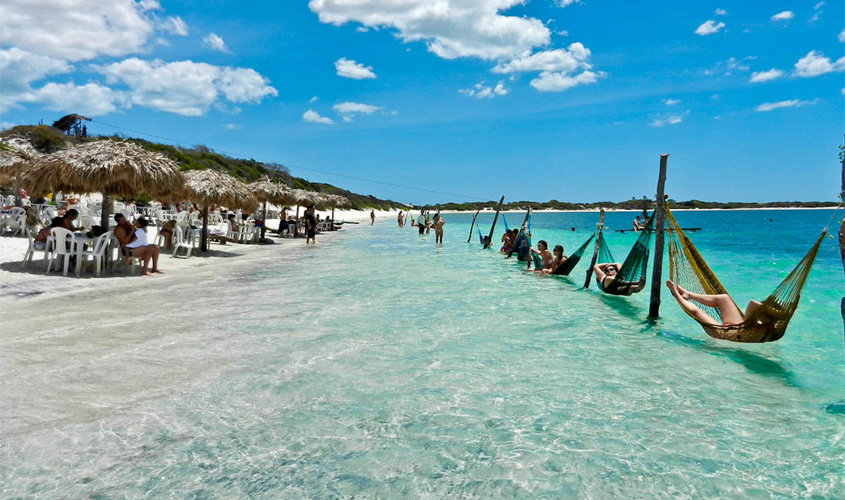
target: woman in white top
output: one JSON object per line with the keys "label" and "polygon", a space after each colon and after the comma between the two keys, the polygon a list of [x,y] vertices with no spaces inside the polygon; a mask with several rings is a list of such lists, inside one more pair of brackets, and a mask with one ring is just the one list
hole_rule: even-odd
{"label": "woman in white top", "polygon": [[147,231],[148,221],[143,217],[139,217],[133,222],[136,228],[133,234],[133,239],[126,245],[126,249],[130,252],[130,256],[143,260],[143,267],[142,274],[145,276],[152,276],[148,268],[152,259],[152,273],[164,273],[157,267],[160,250],[158,246],[154,244],[148,244]]}

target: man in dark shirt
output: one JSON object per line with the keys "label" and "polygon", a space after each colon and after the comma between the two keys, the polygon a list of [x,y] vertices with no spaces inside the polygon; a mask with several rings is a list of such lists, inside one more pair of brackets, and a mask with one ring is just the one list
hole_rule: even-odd
{"label": "man in dark shirt", "polygon": [[306,236],[306,244],[310,242],[316,243],[316,227],[315,206],[310,206],[306,211],[304,215]]}

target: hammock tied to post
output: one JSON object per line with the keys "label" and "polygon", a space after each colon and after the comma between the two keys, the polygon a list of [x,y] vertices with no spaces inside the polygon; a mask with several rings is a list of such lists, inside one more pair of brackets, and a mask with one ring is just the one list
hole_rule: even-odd
{"label": "hammock tied to post", "polygon": [[[759,343],[776,341],[782,338],[799,302],[801,292],[823,239],[827,232],[826,227],[805,256],[768,297],[745,317],[742,323],[729,325],[715,325],[700,321],[684,308],[685,312],[699,322],[707,334],[718,339],[748,343]],[[669,230],[667,237],[669,260],[669,271],[671,280],[690,292],[706,295],[729,294],[693,244],[682,230],[667,206],[666,211],[666,219]],[[719,309],[696,304],[718,322],[722,320]]]}
{"label": "hammock tied to post", "polygon": [[578,263],[586,250],[589,244],[594,238],[595,234],[592,234],[580,247],[561,264],[553,274],[556,275],[563,275],[568,276],[570,273]]}
{"label": "hammock tied to post", "polygon": [[[605,293],[613,295],[623,295],[628,296],[643,290],[645,286],[651,242],[653,234],[654,221],[656,217],[652,214],[629,253],[617,274],[606,288],[596,277],[596,282],[599,288]],[[597,263],[611,263],[615,261],[610,250],[605,241],[600,227],[596,235],[599,247]]]}

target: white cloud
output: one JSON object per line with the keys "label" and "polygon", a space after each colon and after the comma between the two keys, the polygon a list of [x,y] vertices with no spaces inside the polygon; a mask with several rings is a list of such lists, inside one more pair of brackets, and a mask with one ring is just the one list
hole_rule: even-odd
{"label": "white cloud", "polygon": [[157,3],[137,3],[132,0],[41,0],[36,2],[31,0],[3,0],[0,4],[0,17],[3,21],[3,28],[0,32],[0,45],[15,47],[36,54],[69,61],[87,60],[103,55],[117,57],[140,51],[154,30],[154,22],[144,13]]}
{"label": "white cloud", "polygon": [[310,123],[328,124],[329,125],[334,123],[331,118],[321,116],[316,111],[309,109],[302,115],[303,121]]}
{"label": "white cloud", "polygon": [[668,125],[673,125],[680,124],[683,120],[689,113],[687,110],[686,112],[678,114],[668,114],[658,118],[655,118],[649,125],[653,127],[662,127]]}
{"label": "white cloud", "polygon": [[725,76],[731,76],[734,71],[744,72],[750,70],[750,67],[746,61],[756,60],[756,56],[747,56],[740,59],[733,57],[731,57],[726,60],[718,62],[711,67],[701,71],[705,74],[710,76],[721,74]]}
{"label": "white cloud", "polygon": [[503,96],[509,93],[509,89],[506,88],[503,81],[499,81],[494,87],[486,86],[481,83],[476,84],[473,88],[467,89],[459,89],[458,92],[468,96],[480,99],[492,98],[498,96]]}
{"label": "white cloud", "polygon": [[309,101],[309,103],[313,103],[312,104],[318,101],[319,99],[319,97],[317,96],[313,96]]}
{"label": "white cloud", "polygon": [[0,112],[4,112],[30,99],[33,91],[30,83],[41,79],[49,75],[71,72],[72,67],[66,62],[41,55],[34,54],[15,48],[7,50],[0,50],[0,100]]}
{"label": "white cloud", "polygon": [[585,71],[573,77],[563,72],[542,72],[539,77],[531,81],[530,85],[540,92],[557,92],[567,90],[578,85],[594,83],[600,78],[604,77],[606,73],[600,72]]}
{"label": "white cloud", "polygon": [[[591,52],[580,43],[576,42],[571,44],[565,49],[558,49],[542,51],[531,54],[526,54],[521,57],[505,63],[500,63],[491,70],[495,73],[511,73],[540,71],[540,76],[529,83],[537,90],[545,92],[566,90],[580,84],[594,83],[599,77],[605,77],[604,73],[590,71],[592,66],[588,61]],[[575,74],[580,69],[581,73]]]}
{"label": "white cloud", "polygon": [[840,43],[845,43],[845,29],[844,29],[838,34],[837,39]]}
{"label": "white cloud", "polygon": [[496,66],[492,71],[496,73],[506,73],[539,71],[560,72],[571,73],[580,68],[587,69],[592,68],[587,62],[591,52],[580,43],[576,42],[569,45],[568,49],[561,49],[547,50],[524,56]]}
{"label": "white cloud", "polygon": [[714,15],[718,16],[722,16],[727,15],[727,11],[723,9],[719,8],[718,8],[714,11]]}
{"label": "white cloud", "polygon": [[367,104],[352,102],[343,102],[333,106],[334,110],[341,115],[343,121],[348,122],[353,121],[356,114],[371,114],[382,109],[381,107]]}
{"label": "white cloud", "polygon": [[704,36],[716,33],[720,30],[726,26],[723,22],[716,22],[712,20],[707,20],[698,27],[694,32],[696,35]]}
{"label": "white cloud", "polygon": [[208,46],[214,50],[225,53],[230,53],[230,51],[221,37],[213,33],[211,33],[203,38],[203,42]]}
{"label": "white cloud", "polygon": [[795,75],[802,77],[813,77],[832,72],[836,72],[845,70],[845,56],[833,62],[822,54],[815,51],[810,51],[807,55],[797,61],[795,65]]}
{"label": "white cloud", "polygon": [[158,23],[158,28],[173,35],[184,36],[188,36],[188,29],[186,24],[179,16],[172,16]]}
{"label": "white cloud", "polygon": [[787,100],[783,101],[762,103],[755,108],[755,111],[760,112],[768,112],[777,109],[791,107],[800,107],[809,105],[813,105],[817,104],[817,101],[805,101],[795,99],[791,100]]}
{"label": "white cloud", "polygon": [[380,107],[366,104],[351,102],[343,102],[333,106],[333,109],[337,112],[343,114],[359,113],[366,114],[370,114],[381,109]]}
{"label": "white cloud", "polygon": [[257,102],[268,96],[279,95],[267,79],[252,69],[221,67],[189,61],[166,63],[160,60],[146,61],[135,58],[131,58],[120,62],[103,66],[94,66],[96,70],[107,76],[107,83],[114,85],[122,83],[129,87],[131,103],[187,116],[199,116],[203,114],[222,97],[228,101],[238,103],[252,103]]}
{"label": "white cloud", "polygon": [[773,21],[783,21],[790,20],[794,18],[794,12],[790,11],[783,11],[772,16],[771,19]]}
{"label": "white cloud", "polygon": [[221,126],[223,127],[223,128],[230,131],[239,130],[243,128],[243,126],[239,124],[228,123]]}
{"label": "white cloud", "polygon": [[755,83],[770,81],[779,78],[783,76],[784,72],[775,68],[773,68],[767,71],[753,72],[749,81]]}
{"label": "white cloud", "polygon": [[116,91],[108,87],[93,83],[78,86],[72,83],[59,84],[55,83],[48,83],[27,97],[26,101],[43,104],[49,110],[80,113],[84,115],[99,116],[113,112],[127,105],[127,97],[124,92]]}
{"label": "white cloud", "polygon": [[677,99],[673,99],[669,98],[670,99],[664,99],[663,101],[665,105],[669,106],[673,106],[679,104],[681,101]]}
{"label": "white cloud", "polygon": [[405,0],[398,2],[391,0],[311,0],[308,7],[317,14],[321,22],[339,25],[349,22],[357,22],[368,28],[391,28],[396,30],[398,38],[406,42],[422,41],[426,43],[428,50],[445,59],[454,59],[464,57],[476,57],[487,60],[503,60],[516,58],[536,47],[547,46],[550,41],[550,31],[540,19],[499,14],[515,6],[523,4],[525,0],[464,0],[460,2],[421,0]]}
{"label": "white cloud", "polygon": [[565,7],[572,4],[581,2],[579,1],[581,0],[555,0],[556,4],[561,7]]}
{"label": "white cloud", "polygon": [[821,1],[814,5],[813,10],[817,10],[819,9],[827,3],[825,1]]}
{"label": "white cloud", "polygon": [[372,70],[372,66],[366,66],[353,60],[349,60],[345,58],[340,58],[335,63],[336,72],[338,76],[359,80],[362,79],[375,79],[376,75]]}

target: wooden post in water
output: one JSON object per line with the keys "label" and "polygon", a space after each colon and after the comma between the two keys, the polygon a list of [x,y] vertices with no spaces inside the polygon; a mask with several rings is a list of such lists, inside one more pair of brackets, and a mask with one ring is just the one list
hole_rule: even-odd
{"label": "wooden post in water", "polygon": [[586,272],[586,278],[584,288],[589,288],[592,277],[593,272],[593,268],[596,264],[597,259],[599,250],[599,236],[601,231],[602,231],[605,212],[603,208],[600,211],[600,217],[599,222],[597,225],[596,234],[596,238],[593,257],[592,256],[591,262]]}
{"label": "wooden post in water", "polygon": [[661,154],[657,190],[657,207],[653,216],[656,217],[655,224],[655,242],[654,259],[651,286],[651,294],[649,312],[649,318],[658,318],[661,299],[662,279],[662,271],[664,248],[664,235],[665,230],[664,225],[666,201],[664,191],[666,177],[668,154]]}
{"label": "wooden post in water", "polygon": [[[838,236],[840,249],[840,254],[843,265],[843,269],[845,272],[845,215],[840,224]],[[845,201],[845,149],[840,150],[842,169],[841,189],[840,196],[841,200]],[[845,297],[842,298],[841,305],[841,315],[843,319],[843,325],[845,325]]]}
{"label": "wooden post in water", "polygon": [[505,197],[503,194],[497,206],[496,212],[494,218],[488,238],[484,243],[483,250],[489,247],[492,241],[492,239],[499,214],[502,207],[503,201]]}
{"label": "wooden post in water", "polygon": [[469,232],[469,236],[467,242],[469,244],[471,240],[473,235],[473,231],[476,220],[477,217],[481,209],[482,208],[479,208],[473,217],[471,227]]}
{"label": "wooden post in water", "polygon": [[516,243],[520,241],[520,237],[524,236],[524,232],[527,228],[527,222],[530,217],[531,213],[531,208],[529,207],[519,231],[517,237],[514,241],[512,245],[510,250],[505,258],[510,258],[515,251],[517,251],[516,247]]}

